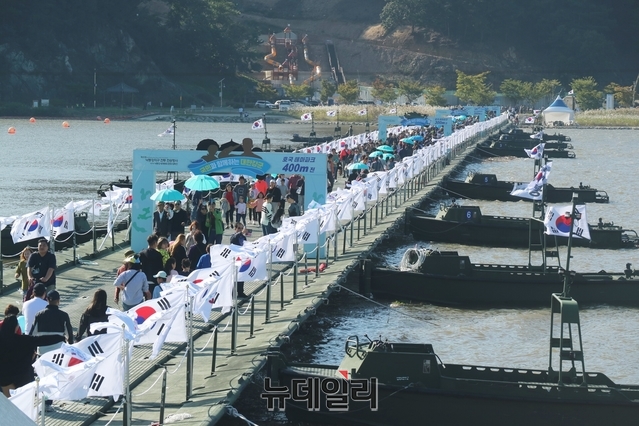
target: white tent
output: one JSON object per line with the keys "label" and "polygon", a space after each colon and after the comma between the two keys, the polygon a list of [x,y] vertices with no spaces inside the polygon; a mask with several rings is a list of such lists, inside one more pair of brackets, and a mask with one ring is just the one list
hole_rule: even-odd
{"label": "white tent", "polygon": [[543,123],[545,125],[551,125],[556,122],[561,122],[567,125],[574,124],[574,111],[568,107],[562,99],[558,96],[554,102],[547,108],[541,112]]}

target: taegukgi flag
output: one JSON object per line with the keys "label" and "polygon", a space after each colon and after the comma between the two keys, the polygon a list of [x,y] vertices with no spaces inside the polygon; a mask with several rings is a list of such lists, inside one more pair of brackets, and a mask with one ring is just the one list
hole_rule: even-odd
{"label": "taegukgi flag", "polygon": [[254,121],[252,125],[252,130],[256,130],[264,128],[264,124],[263,119],[259,119],[259,120]]}
{"label": "taegukgi flag", "polygon": [[327,111],[327,115],[328,117],[332,117],[336,116],[336,111],[334,110],[329,110],[331,111]]}
{"label": "taegukgi flag", "polygon": [[543,156],[543,152],[545,144],[544,143],[540,143],[540,144],[529,150],[530,149],[524,149],[527,154],[530,158],[537,159],[541,159]]}
{"label": "taegukgi flag", "polygon": [[164,136],[169,135],[173,135],[174,133],[175,128],[175,124],[173,122],[169,128],[162,133],[157,135],[161,137]]}
{"label": "taegukgi flag", "polygon": [[68,205],[61,209],[56,209],[53,216],[52,225],[52,233],[54,236],[75,230],[74,229],[74,203],[70,202]]}
{"label": "taegukgi flag", "polygon": [[530,135],[531,140],[532,139],[536,139],[543,140],[543,136],[544,136],[543,130],[542,130],[537,133],[532,135]]}
{"label": "taegukgi flag", "polygon": [[39,211],[24,215],[14,221],[12,225],[11,234],[14,243],[39,238],[46,238],[50,237],[51,231],[51,226],[50,209],[47,206]]}
{"label": "taegukgi flag", "polygon": [[301,118],[302,121],[310,121],[312,118],[312,113],[306,113],[302,115]]}
{"label": "taegukgi flag", "polygon": [[358,111],[358,115],[362,116],[367,114],[367,109],[363,109]]}
{"label": "taegukgi flag", "polygon": [[548,206],[544,222],[546,229],[545,234],[568,237],[572,226],[573,232],[573,237],[581,238],[590,240],[589,226],[587,220],[585,205],[579,205],[575,207],[576,210],[574,220],[571,216],[572,209],[572,205],[566,206]]}

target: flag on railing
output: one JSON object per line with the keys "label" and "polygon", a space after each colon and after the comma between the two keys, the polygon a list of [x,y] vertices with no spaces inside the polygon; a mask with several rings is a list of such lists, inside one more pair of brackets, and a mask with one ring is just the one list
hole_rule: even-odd
{"label": "flag on railing", "polygon": [[336,115],[336,111],[334,110],[329,110],[331,111],[327,111],[327,113],[326,113],[328,117],[335,117]]}
{"label": "flag on railing", "polygon": [[174,134],[175,124],[171,124],[163,133],[157,135],[161,137],[164,136],[168,135],[172,135]]}
{"label": "flag on railing", "polygon": [[358,115],[362,116],[367,114],[367,109],[363,109],[358,111]]}
{"label": "flag on railing", "polygon": [[233,272],[231,267],[223,270],[221,274],[202,283],[202,288],[195,296],[193,300],[193,312],[200,314],[205,322],[209,320],[212,309],[219,308],[229,308],[233,306],[233,291],[235,284],[233,280]]}
{"label": "flag on railing", "polygon": [[259,120],[254,121],[252,125],[252,130],[256,130],[264,128],[264,123],[263,119],[259,119]]}
{"label": "flag on railing", "polygon": [[513,189],[510,194],[517,197],[535,200],[541,200],[543,196],[543,185],[533,188],[529,188],[529,184],[523,183],[514,183]]}
{"label": "flag on railing", "polygon": [[566,206],[548,206],[544,222],[546,229],[545,234],[568,237],[572,224],[573,233],[573,237],[581,238],[590,240],[589,226],[587,220],[585,205],[577,205],[574,223],[571,217],[572,205]]}
{"label": "flag on railing", "polygon": [[39,211],[27,214],[15,220],[12,226],[11,235],[14,243],[39,238],[48,238],[51,234],[51,228],[50,209],[46,207]]}
{"label": "flag on railing", "polygon": [[308,121],[312,120],[312,113],[306,113],[302,115],[301,118],[302,121]]}
{"label": "flag on railing", "polygon": [[389,113],[391,114],[395,114],[397,113],[397,109],[395,108],[391,108],[393,109],[390,109]]}
{"label": "flag on railing", "polygon": [[574,95],[574,90],[570,90],[568,93],[568,95]]}
{"label": "flag on railing", "polygon": [[64,208],[55,210],[52,222],[52,234],[54,237],[61,234],[75,230],[74,229],[74,215],[73,202],[68,204]]}

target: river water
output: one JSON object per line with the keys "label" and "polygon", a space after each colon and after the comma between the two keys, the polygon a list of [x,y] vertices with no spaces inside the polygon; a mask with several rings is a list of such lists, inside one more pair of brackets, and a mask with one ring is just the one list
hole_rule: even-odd
{"label": "river water", "polygon": [[[368,301],[343,291],[331,298],[330,304],[322,309],[312,322],[293,335],[293,355],[306,361],[337,364],[343,356],[344,340],[351,335],[378,337],[392,341],[432,343],[443,362],[544,369],[548,367],[549,309],[509,309],[465,310],[439,307],[426,304],[405,304],[388,301]],[[91,199],[99,185],[131,174],[131,152],[135,148],[171,149],[172,138],[156,136],[167,128],[169,123],[136,121],[116,122],[70,121],[70,128],[61,128],[61,120],[40,120],[32,125],[25,119],[0,119],[0,168],[2,175],[0,182],[0,216],[28,213],[48,204],[62,205],[71,200]],[[586,209],[590,224],[600,218],[639,231],[639,199],[636,195],[639,170],[636,166],[635,147],[637,130],[586,130],[572,129],[561,131],[571,137],[577,159],[554,159],[550,182],[556,186],[578,186],[580,182],[608,192],[610,204],[589,204]],[[586,367],[590,371],[601,371],[619,383],[639,383],[639,333],[637,329],[639,309],[599,306],[580,310]],[[527,250],[472,247],[449,244],[423,244],[406,237],[385,243],[380,253],[389,265],[397,265],[406,249],[417,244],[443,250],[456,250],[469,255],[473,262],[527,264]],[[201,139],[212,138],[220,143],[252,137],[258,146],[264,135],[262,131],[251,131],[250,124],[206,123],[178,123],[176,140],[178,149],[193,149]],[[593,250],[574,248],[571,269],[582,271],[622,271],[628,261],[639,269],[639,250]],[[495,173],[500,180],[529,181],[532,177],[532,159],[498,158],[468,163],[461,177],[469,171]],[[259,399],[259,381],[237,405],[241,413],[260,424],[287,424],[282,415],[268,415]],[[514,216],[530,216],[532,208],[529,203],[477,202],[465,200],[463,204],[478,204],[484,213]],[[306,134],[311,126],[272,123],[268,129],[273,146],[287,143],[292,133]],[[332,134],[332,126],[316,126],[318,136]],[[17,127],[15,136],[5,133],[9,126]],[[565,263],[565,248],[560,251]],[[439,207],[433,202],[433,213]]]}

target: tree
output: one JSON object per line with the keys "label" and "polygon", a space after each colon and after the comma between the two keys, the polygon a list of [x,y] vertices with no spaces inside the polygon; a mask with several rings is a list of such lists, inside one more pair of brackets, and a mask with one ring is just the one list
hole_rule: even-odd
{"label": "tree", "polygon": [[573,79],[570,84],[571,87],[575,94],[576,100],[582,110],[595,109],[601,108],[603,100],[603,96],[602,92],[597,90],[597,83],[593,77],[586,77],[579,79]]}
{"label": "tree", "polygon": [[384,7],[380,15],[381,24],[387,31],[402,25],[411,25],[411,33],[415,33],[415,27],[424,25],[427,15],[427,8],[424,7],[423,0],[390,0]]}
{"label": "tree", "polygon": [[324,103],[328,101],[328,98],[332,97],[335,93],[337,89],[335,83],[331,80],[324,79],[321,83],[320,98],[320,100]]}
{"label": "tree", "polygon": [[464,102],[473,103],[477,105],[489,105],[493,103],[496,94],[485,81],[489,71],[484,72],[476,75],[468,75],[456,69],[457,77],[457,87],[455,95]]}
{"label": "tree", "polygon": [[433,106],[446,106],[447,102],[444,96],[446,89],[441,86],[436,85],[434,86],[426,87],[424,91],[424,96],[426,104]]}
{"label": "tree", "polygon": [[357,80],[351,80],[347,82],[339,85],[337,91],[343,100],[344,104],[352,104],[356,102],[359,97],[360,92],[359,85]]}
{"label": "tree", "polygon": [[399,84],[398,91],[399,95],[406,97],[407,103],[411,104],[418,98],[423,95],[424,91],[424,87],[420,83],[416,81],[406,80],[402,80]]}
{"label": "tree", "polygon": [[312,96],[313,89],[307,84],[295,85],[292,84],[284,88],[286,95],[289,99],[301,99]]}
{"label": "tree", "polygon": [[394,83],[382,77],[377,77],[373,83],[373,87],[372,94],[374,98],[378,99],[383,102],[389,103],[394,101],[397,99],[397,95]]}
{"label": "tree", "polygon": [[277,91],[273,88],[271,84],[268,83],[258,82],[256,86],[256,92],[259,99],[267,100],[273,102],[278,95]]}
{"label": "tree", "polygon": [[612,82],[603,89],[606,94],[613,94],[616,103],[619,107],[623,107],[625,108],[633,106],[633,86],[622,86],[616,83]]}
{"label": "tree", "polygon": [[507,97],[517,106],[525,97],[525,86],[523,82],[519,80],[510,79],[506,79],[501,83],[500,87],[500,91]]}

